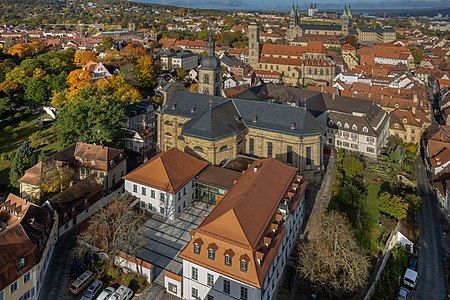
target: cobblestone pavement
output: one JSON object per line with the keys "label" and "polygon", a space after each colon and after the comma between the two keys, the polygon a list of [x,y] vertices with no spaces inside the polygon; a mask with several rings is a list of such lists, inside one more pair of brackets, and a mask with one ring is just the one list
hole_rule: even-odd
{"label": "cobblestone pavement", "polygon": [[79,298],[70,293],[69,286],[72,280],[70,277],[71,253],[75,243],[77,234],[76,229],[67,233],[59,239],[51,259],[49,267],[38,298],[40,300],[70,300]]}

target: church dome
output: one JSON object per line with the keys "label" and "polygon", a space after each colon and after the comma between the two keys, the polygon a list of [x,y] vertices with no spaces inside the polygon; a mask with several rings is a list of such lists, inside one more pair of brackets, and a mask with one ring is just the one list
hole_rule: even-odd
{"label": "church dome", "polygon": [[203,68],[214,69],[220,67],[220,59],[214,56],[205,56],[201,61],[201,68]]}

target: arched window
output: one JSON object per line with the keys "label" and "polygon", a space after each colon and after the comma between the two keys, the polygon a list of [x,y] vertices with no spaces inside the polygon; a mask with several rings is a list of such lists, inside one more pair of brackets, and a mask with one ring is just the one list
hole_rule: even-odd
{"label": "arched window", "polygon": [[178,140],[183,141],[185,140],[184,136],[180,135],[178,136]]}
{"label": "arched window", "polygon": [[200,153],[204,153],[203,149],[199,146],[195,146],[193,149],[194,151]]}
{"label": "arched window", "polygon": [[320,70],[320,75],[324,75],[324,72],[322,68]]}
{"label": "arched window", "polygon": [[209,76],[210,75],[206,74],[204,76],[204,82],[205,84],[209,84]]}
{"label": "arched window", "polygon": [[223,152],[229,149],[228,145],[223,145],[219,150],[219,152]]}
{"label": "arched window", "polygon": [[209,92],[208,88],[204,88],[203,91],[204,94],[208,94]]}
{"label": "arched window", "polygon": [[314,75],[317,75],[317,68],[314,68]]}
{"label": "arched window", "polygon": [[165,120],[164,125],[168,126],[172,126],[172,123],[170,121],[166,121]]}
{"label": "arched window", "polygon": [[165,134],[163,135],[170,137],[173,135],[169,132],[165,132]]}

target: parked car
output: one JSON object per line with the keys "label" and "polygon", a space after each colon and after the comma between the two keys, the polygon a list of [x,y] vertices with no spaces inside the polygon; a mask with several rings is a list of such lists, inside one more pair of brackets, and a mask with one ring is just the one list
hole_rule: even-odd
{"label": "parked car", "polygon": [[73,294],[77,295],[87,286],[94,280],[94,274],[91,270],[87,270],[76,279],[71,285],[69,289]]}
{"label": "parked car", "polygon": [[92,256],[88,254],[85,254],[85,255],[72,263],[71,268],[71,276],[76,277],[77,277],[88,269],[89,269],[92,260]]}
{"label": "parked car", "polygon": [[406,289],[408,288],[402,287],[401,287],[398,294],[397,300],[406,300],[410,298],[411,294],[410,290]]}
{"label": "parked car", "polygon": [[415,288],[415,287],[417,283],[418,274],[416,271],[409,268],[406,271],[404,276],[403,279],[404,284],[408,286],[408,287]]}
{"label": "parked car", "polygon": [[417,271],[418,261],[416,258],[412,257],[409,258],[408,268],[413,269],[411,270]]}
{"label": "parked car", "polygon": [[80,300],[91,300],[99,293],[101,289],[103,284],[101,280],[95,279],[88,288],[83,295]]}
{"label": "parked car", "polygon": [[336,154],[336,150],[328,146],[324,146],[323,149],[323,153],[326,155],[334,155]]}
{"label": "parked car", "polygon": [[116,290],[112,287],[108,287],[104,289],[96,299],[97,300],[107,300],[115,291]]}
{"label": "parked car", "polygon": [[130,300],[133,296],[133,291],[129,288],[125,286],[121,285],[108,299],[109,300]]}

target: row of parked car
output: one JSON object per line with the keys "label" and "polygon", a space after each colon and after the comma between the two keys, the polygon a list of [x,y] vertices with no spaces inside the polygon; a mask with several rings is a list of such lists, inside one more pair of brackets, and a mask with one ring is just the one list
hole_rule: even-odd
{"label": "row of parked car", "polygon": [[397,300],[405,300],[410,299],[410,298],[412,294],[412,290],[415,289],[417,283],[418,275],[417,268],[418,264],[418,260],[414,257],[409,257],[408,267],[405,272],[403,278],[403,285],[405,286],[400,287],[400,289],[398,295]]}
{"label": "row of parked car", "polygon": [[[130,300],[133,296],[133,291],[129,288],[125,286],[121,285],[116,289],[112,287],[107,287],[102,290],[103,282],[95,278],[95,274],[91,271],[87,270],[78,277],[70,286],[70,292],[77,295],[86,290],[80,300],[95,300],[93,299],[102,300]],[[86,286],[88,288],[85,290]]]}

